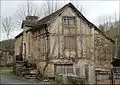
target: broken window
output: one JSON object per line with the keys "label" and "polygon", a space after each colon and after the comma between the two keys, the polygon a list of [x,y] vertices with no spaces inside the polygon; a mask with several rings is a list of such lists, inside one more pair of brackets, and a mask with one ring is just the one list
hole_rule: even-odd
{"label": "broken window", "polygon": [[76,36],[65,36],[64,39],[64,45],[65,49],[76,49]]}
{"label": "broken window", "polygon": [[63,25],[67,25],[74,26],[75,24],[75,17],[70,17],[67,16],[63,17]]}

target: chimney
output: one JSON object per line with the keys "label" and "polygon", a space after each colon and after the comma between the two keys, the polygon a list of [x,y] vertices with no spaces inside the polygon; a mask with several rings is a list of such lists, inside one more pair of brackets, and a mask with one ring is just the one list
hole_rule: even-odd
{"label": "chimney", "polygon": [[38,16],[26,16],[26,20],[23,20],[22,23],[21,28],[25,27],[24,26],[28,27],[32,27],[36,25],[38,20]]}
{"label": "chimney", "polygon": [[38,16],[28,16],[27,15],[26,20],[23,20],[21,28],[25,27],[23,26],[29,27],[33,27],[37,24],[38,18]]}
{"label": "chimney", "polygon": [[27,16],[26,19],[28,21],[37,21],[38,20],[38,16]]}

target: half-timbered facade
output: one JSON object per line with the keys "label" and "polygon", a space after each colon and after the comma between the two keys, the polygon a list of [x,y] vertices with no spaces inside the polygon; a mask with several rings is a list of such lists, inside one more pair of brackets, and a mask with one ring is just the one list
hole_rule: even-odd
{"label": "half-timbered facade", "polygon": [[100,31],[97,27],[86,19],[71,3],[69,3],[62,8],[48,16],[40,20],[35,16],[28,16],[27,15],[26,20],[23,21],[22,26],[23,32],[17,36],[16,37],[16,45],[15,54],[18,55],[22,55],[23,60],[27,60],[31,63],[33,63],[37,65],[37,69],[41,72],[50,77],[54,77],[56,74],[71,75],[77,75],[83,77],[87,77],[89,83],[95,83],[95,35],[95,31]]}

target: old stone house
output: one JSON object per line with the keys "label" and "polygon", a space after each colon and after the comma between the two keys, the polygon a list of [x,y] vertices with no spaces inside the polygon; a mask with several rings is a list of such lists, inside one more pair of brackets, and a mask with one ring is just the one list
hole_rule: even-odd
{"label": "old stone house", "polygon": [[[104,65],[105,66],[110,66],[110,61],[112,58],[112,46],[115,42],[109,38],[100,30],[93,24],[84,17],[71,3],[70,3],[53,13],[39,20],[37,16],[27,16],[26,19],[27,20],[23,20],[22,25],[23,32],[22,32],[18,35],[15,38],[16,42],[15,43],[15,55],[17,60],[17,56],[21,55],[23,60],[27,60],[31,63],[36,64],[38,70],[43,73],[49,77],[53,77],[57,74],[70,75],[76,75],[81,77],[85,77],[87,78],[89,83],[95,83],[95,68],[96,66],[100,67]],[[106,50],[105,51],[105,56],[103,51],[103,53],[102,54],[102,49]],[[104,57],[107,59],[103,60],[102,61],[102,57]],[[104,61],[106,63],[100,63]],[[106,47],[105,49],[103,48]]]}

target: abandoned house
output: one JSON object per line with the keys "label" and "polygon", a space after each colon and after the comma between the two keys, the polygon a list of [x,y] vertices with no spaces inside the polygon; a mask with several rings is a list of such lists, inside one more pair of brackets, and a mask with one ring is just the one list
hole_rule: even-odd
{"label": "abandoned house", "polygon": [[76,7],[75,7],[70,3],[53,13],[39,20],[37,16],[28,16],[27,15],[26,20],[23,20],[21,28],[24,30],[20,34],[15,37],[15,58],[16,60],[18,56],[21,56],[22,60],[27,60],[28,62],[36,65],[38,71],[49,77],[56,77],[54,76],[58,74],[69,75],[73,75],[87,78],[89,83],[95,83],[95,71],[96,67],[100,67],[99,68],[111,66],[112,54],[112,45],[114,45],[114,41],[106,36],[104,33],[93,24],[89,21],[78,11]]}

